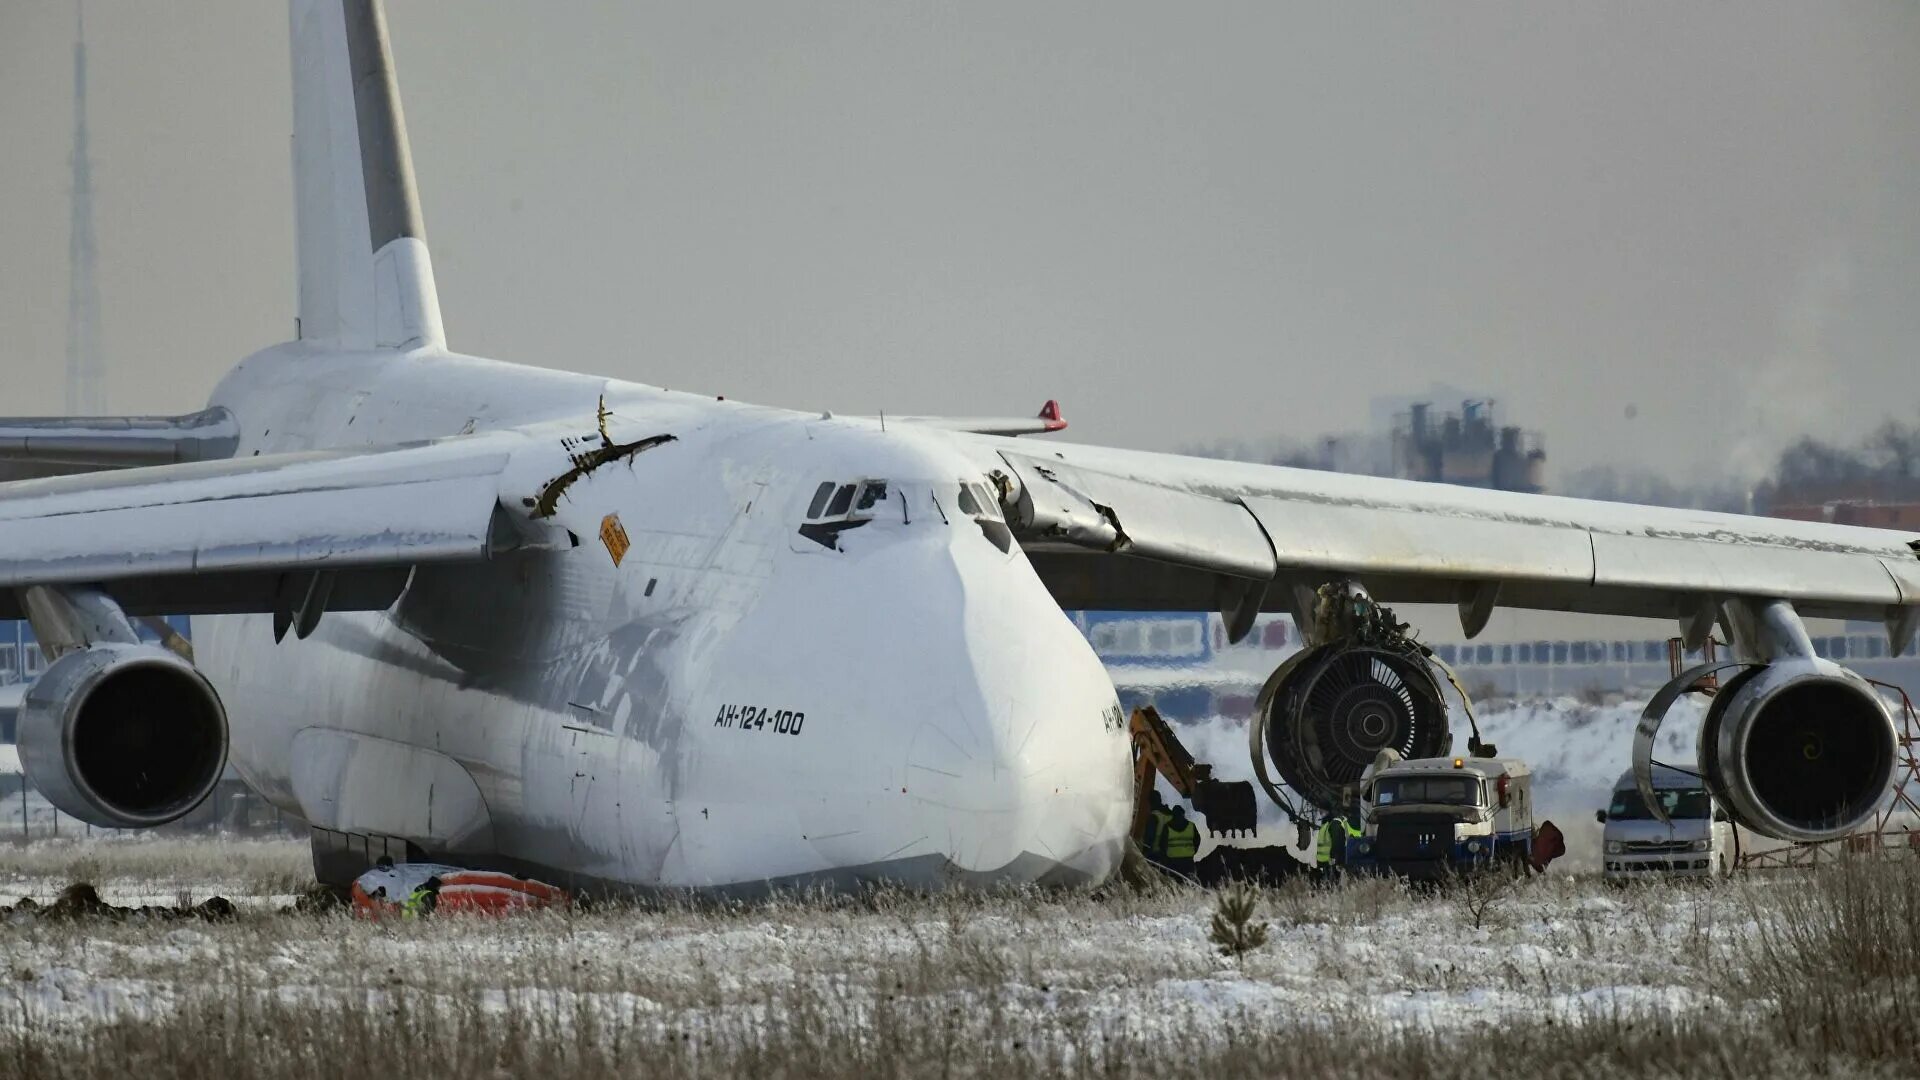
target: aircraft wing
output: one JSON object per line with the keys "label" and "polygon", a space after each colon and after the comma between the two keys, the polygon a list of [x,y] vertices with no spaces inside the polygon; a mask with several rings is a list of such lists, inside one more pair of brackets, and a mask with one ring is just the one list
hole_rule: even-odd
{"label": "aircraft wing", "polygon": [[411,565],[426,562],[482,559],[520,539],[498,508],[502,475],[520,439],[506,434],[470,436],[402,448],[278,454],[229,460],[129,468],[0,484],[0,618],[22,618],[21,590],[34,585],[103,584],[130,615],[284,611],[289,581],[329,570],[330,610],[382,609],[398,595]]}
{"label": "aircraft wing", "polygon": [[1334,579],[1356,579],[1381,601],[1459,603],[1465,630],[1476,634],[1495,605],[1680,619],[1703,636],[1719,601],[1733,597],[1785,598],[1807,617],[1886,618],[1898,647],[1911,632],[1920,596],[1920,561],[1914,536],[1886,530],[1532,495],[1089,446],[982,439],[1008,483],[1009,523],[1062,606],[1069,609],[1210,610],[1232,611],[1309,611],[1312,588]]}

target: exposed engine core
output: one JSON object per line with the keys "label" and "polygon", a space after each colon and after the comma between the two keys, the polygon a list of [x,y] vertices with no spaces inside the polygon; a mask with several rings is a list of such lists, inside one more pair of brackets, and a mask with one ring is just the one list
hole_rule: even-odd
{"label": "exposed engine core", "polygon": [[1734,819],[1757,833],[1777,839],[1800,842],[1833,839],[1863,826],[1886,800],[1896,763],[1897,736],[1887,705],[1871,685],[1852,672],[1825,660],[1797,658],[1744,670],[1727,681],[1709,709],[1700,733],[1699,755],[1709,787],[1724,798]]}
{"label": "exposed engine core", "polygon": [[98,644],[61,655],[28,690],[18,716],[19,755],[30,783],[61,811],[97,826],[120,828],[150,827],[173,821],[194,808],[213,790],[225,766],[228,746],[227,718],[219,698],[205,678],[184,659],[164,649],[148,645]]}
{"label": "exposed engine core", "polygon": [[1445,755],[1452,741],[1441,691],[1417,646],[1406,644],[1336,642],[1313,647],[1289,659],[1268,681],[1259,703],[1266,734],[1266,750],[1285,782],[1306,801],[1326,811],[1343,806],[1343,791],[1356,784],[1380,751],[1391,749],[1408,758]]}

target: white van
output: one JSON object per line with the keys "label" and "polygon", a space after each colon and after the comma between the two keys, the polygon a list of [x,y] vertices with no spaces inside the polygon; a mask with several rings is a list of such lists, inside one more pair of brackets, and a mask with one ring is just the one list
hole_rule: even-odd
{"label": "white van", "polygon": [[1652,778],[1656,796],[1670,823],[1658,821],[1642,799],[1631,769],[1616,781],[1608,809],[1597,812],[1597,818],[1604,826],[1603,876],[1610,881],[1644,880],[1648,874],[1702,877],[1726,873],[1733,861],[1731,823],[1698,776],[1673,768],[1655,765]]}

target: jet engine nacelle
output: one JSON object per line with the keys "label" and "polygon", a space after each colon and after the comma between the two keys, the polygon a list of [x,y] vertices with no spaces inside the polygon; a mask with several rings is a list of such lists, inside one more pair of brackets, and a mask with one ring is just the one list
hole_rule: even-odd
{"label": "jet engine nacelle", "polygon": [[1796,658],[1746,669],[1727,680],[1709,708],[1700,733],[1699,757],[1709,788],[1723,798],[1734,820],[1765,837],[1798,842],[1826,840],[1846,835],[1869,821],[1887,797],[1896,764],[1897,736],[1886,701],[1861,676],[1823,659]]}
{"label": "jet engine nacelle", "polygon": [[1254,747],[1257,756],[1263,749],[1288,785],[1305,800],[1325,811],[1344,807],[1344,796],[1383,750],[1393,750],[1410,759],[1446,755],[1452,743],[1443,695],[1422,652],[1415,645],[1342,641],[1311,647],[1289,658],[1269,678],[1257,702],[1256,735],[1264,729],[1264,747]]}
{"label": "jet engine nacelle", "polygon": [[62,812],[94,825],[117,828],[152,827],[176,820],[197,806],[214,789],[224,769],[229,748],[226,712],[212,686],[189,662],[167,650],[145,644],[94,644],[62,655],[29,687],[18,714],[18,751],[28,781]]}

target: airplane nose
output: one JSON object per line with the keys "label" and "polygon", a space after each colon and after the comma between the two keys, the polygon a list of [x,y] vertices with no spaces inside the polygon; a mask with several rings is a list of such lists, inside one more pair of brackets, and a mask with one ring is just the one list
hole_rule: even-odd
{"label": "airplane nose", "polygon": [[[1002,883],[1072,884],[1103,880],[1118,868],[1131,818],[1131,756],[1114,685],[1089,645],[1018,553],[1003,551],[976,530],[928,527],[924,533],[899,535],[781,579],[781,592],[731,634],[711,669],[726,676],[718,702],[777,702],[805,710],[805,727],[782,742],[735,738],[726,718],[689,761],[679,800],[704,812],[678,818],[671,875],[698,882],[741,880],[891,882],[918,888],[987,887]],[[795,637],[793,613],[805,613],[807,633]]]}
{"label": "airplane nose", "polygon": [[947,700],[931,703],[908,744],[905,777],[908,805],[926,833],[926,843],[944,856],[956,873],[1019,881],[1103,879],[1117,867],[1130,817],[1130,761],[1123,721],[1110,678],[1080,634],[1044,594],[1045,606],[1018,613],[1017,619],[968,616],[964,667]]}

